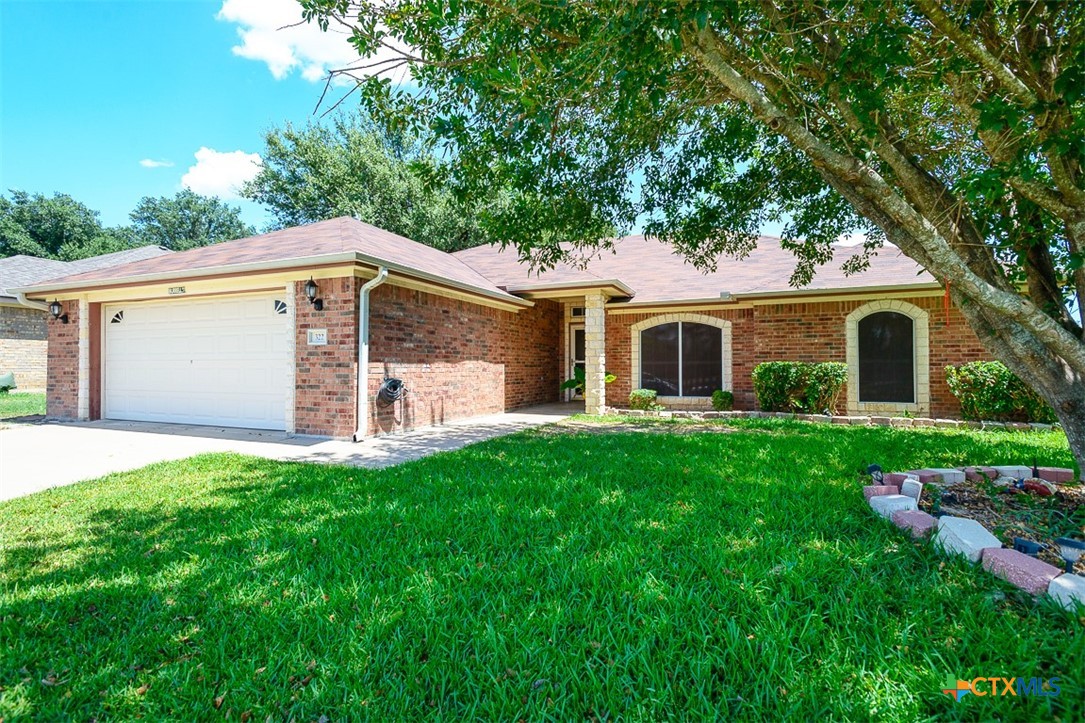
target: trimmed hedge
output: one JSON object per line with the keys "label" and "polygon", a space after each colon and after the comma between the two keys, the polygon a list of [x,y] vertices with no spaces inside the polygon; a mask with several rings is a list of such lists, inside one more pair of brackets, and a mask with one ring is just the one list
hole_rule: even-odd
{"label": "trimmed hedge", "polygon": [[636,409],[650,411],[659,411],[664,407],[656,402],[657,394],[656,390],[642,389],[635,389],[630,393],[628,401],[630,409]]}
{"label": "trimmed hedge", "polygon": [[799,362],[764,362],[755,367],[752,375],[759,406],[763,411],[806,413],[836,413],[839,399],[847,379],[847,365],[839,362],[807,363]]}
{"label": "trimmed hedge", "polygon": [[733,392],[724,390],[714,390],[711,398],[714,411],[732,411],[734,398]]}
{"label": "trimmed hedge", "polygon": [[947,385],[960,402],[963,417],[970,420],[1054,423],[1057,418],[1052,408],[1032,389],[999,361],[967,363],[957,367],[950,365],[945,367]]}

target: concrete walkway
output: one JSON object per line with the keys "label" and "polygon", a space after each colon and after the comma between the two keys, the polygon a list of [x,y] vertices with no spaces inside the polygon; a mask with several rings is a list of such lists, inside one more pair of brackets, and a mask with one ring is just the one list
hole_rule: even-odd
{"label": "concrete walkway", "polygon": [[48,423],[29,425],[13,425],[0,428],[0,500],[23,496],[34,492],[151,464],[211,452],[232,452],[274,459],[380,468],[561,420],[584,409],[580,403],[546,405],[490,416],[461,420],[397,435],[372,438],[359,443],[255,430],[105,420],[85,423]]}

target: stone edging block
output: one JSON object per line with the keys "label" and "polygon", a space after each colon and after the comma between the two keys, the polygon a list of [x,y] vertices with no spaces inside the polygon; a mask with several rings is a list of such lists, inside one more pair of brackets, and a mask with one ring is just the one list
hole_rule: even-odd
{"label": "stone edging block", "polygon": [[998,548],[987,548],[982,551],[981,559],[984,569],[1033,595],[1039,595],[1046,592],[1052,580],[1059,576],[1061,571],[1056,567],[1038,559],[1012,549]]}
{"label": "stone edging block", "polygon": [[916,501],[910,497],[897,494],[895,495],[882,495],[874,496],[869,499],[869,503],[874,512],[886,519],[891,519],[892,515],[896,512],[904,510],[916,510],[917,506]]}
{"label": "stone edging block", "polygon": [[1040,478],[1050,482],[1059,483],[1068,483],[1073,481],[1073,472],[1071,469],[1063,468],[1039,467],[1038,470]]}
{"label": "stone edging block", "polygon": [[1062,574],[1051,581],[1047,590],[1048,594],[1063,608],[1073,612],[1076,606],[1085,606],[1085,578],[1076,574]]}
{"label": "stone edging block", "polygon": [[980,422],[976,421],[903,417],[839,415],[820,415],[762,412],[753,410],[734,410],[718,412],[703,410],[671,410],[654,411],[634,410],[624,408],[608,407],[605,413],[629,416],[648,416],[666,418],[715,419],[766,418],[783,418],[809,422],[864,426],[921,427],[992,429],[1010,429],[1022,431],[1032,431],[1051,430],[1058,425],[1031,423]]}
{"label": "stone edging block", "polygon": [[869,485],[863,487],[863,492],[865,500],[869,502],[870,499],[875,496],[886,495],[895,495],[900,494],[900,488],[894,485]]}
{"label": "stone edging block", "polygon": [[899,510],[893,513],[891,519],[896,526],[910,531],[913,538],[918,539],[926,537],[932,533],[937,523],[936,519],[926,512],[917,509],[915,510]]}
{"label": "stone edging block", "polygon": [[960,554],[965,556],[974,563],[980,561],[984,548],[1001,548],[1001,541],[980,524],[971,519],[948,516],[944,516],[938,519],[937,529],[934,540],[944,551],[950,554]]}

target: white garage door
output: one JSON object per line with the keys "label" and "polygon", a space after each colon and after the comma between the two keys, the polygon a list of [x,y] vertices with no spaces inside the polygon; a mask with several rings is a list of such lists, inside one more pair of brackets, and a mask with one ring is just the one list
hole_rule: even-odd
{"label": "white garage door", "polygon": [[289,362],[287,309],[281,295],[106,305],[104,313],[104,385],[102,417],[112,419],[229,426],[281,430],[285,428]]}

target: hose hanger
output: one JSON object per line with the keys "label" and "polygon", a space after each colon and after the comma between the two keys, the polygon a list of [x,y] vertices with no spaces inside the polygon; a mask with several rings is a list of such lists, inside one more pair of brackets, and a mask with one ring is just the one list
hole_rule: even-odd
{"label": "hose hanger", "polygon": [[377,394],[377,402],[379,406],[386,407],[391,405],[403,398],[407,391],[402,380],[397,378],[385,378],[381,384]]}

